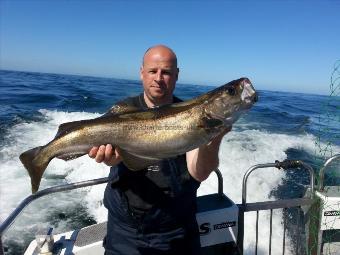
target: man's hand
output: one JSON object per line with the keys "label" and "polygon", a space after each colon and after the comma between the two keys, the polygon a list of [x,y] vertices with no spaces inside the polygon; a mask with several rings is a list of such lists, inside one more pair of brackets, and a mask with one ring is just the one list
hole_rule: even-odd
{"label": "man's hand", "polygon": [[112,166],[116,165],[122,161],[122,159],[117,149],[118,148],[113,149],[111,144],[107,144],[106,146],[104,145],[99,146],[101,147],[93,147],[88,154],[90,156],[88,157],[94,158],[97,163],[102,163],[103,161],[106,165],[110,166]]}

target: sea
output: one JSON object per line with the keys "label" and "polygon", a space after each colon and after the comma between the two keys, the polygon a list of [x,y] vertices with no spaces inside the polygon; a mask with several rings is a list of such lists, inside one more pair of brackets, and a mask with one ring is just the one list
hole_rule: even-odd
{"label": "sea", "polygon": [[[37,146],[43,145],[53,139],[60,124],[72,121],[95,118],[102,115],[116,102],[124,98],[142,93],[142,82],[133,80],[57,74],[0,70],[0,222],[4,221],[8,216],[24,198],[31,194],[30,179],[18,156],[24,151]],[[312,166],[317,174],[325,159],[340,152],[340,100],[339,93],[330,90],[330,95],[320,95],[262,90],[258,90],[260,100],[234,124],[232,131],[223,138],[219,154],[220,160],[219,168],[223,176],[224,193],[236,203],[241,203],[242,185],[242,178],[247,169],[256,164],[271,163],[288,159],[299,159]],[[53,233],[61,233],[106,220],[107,213],[102,201],[105,184],[93,187],[51,195],[33,202],[17,219],[3,237],[6,254],[22,254],[35,235],[46,233],[49,227],[53,227]],[[279,170],[274,168],[266,168],[253,172],[249,178],[247,201],[253,202],[302,197],[308,187],[309,175],[307,171],[300,169]],[[108,176],[109,168],[103,164],[98,164],[86,155],[77,159],[65,162],[59,159],[52,159],[42,179],[40,189],[62,184]],[[212,84],[208,86],[188,84],[178,84],[174,94],[185,100],[190,99],[208,91],[221,84]],[[281,254],[283,214],[281,210],[274,210],[272,254]],[[255,215],[250,213],[245,218],[245,254],[253,254],[255,241]],[[264,213],[260,218],[259,246],[258,254],[268,254],[268,238],[269,228],[268,215]],[[202,183],[198,191],[199,196],[217,192],[217,177],[213,174]],[[326,185],[340,185],[340,175],[339,165],[333,167],[326,173]],[[288,233],[286,240],[287,254],[293,254],[296,244],[293,233]],[[254,84],[254,88],[261,87],[261,84]]]}

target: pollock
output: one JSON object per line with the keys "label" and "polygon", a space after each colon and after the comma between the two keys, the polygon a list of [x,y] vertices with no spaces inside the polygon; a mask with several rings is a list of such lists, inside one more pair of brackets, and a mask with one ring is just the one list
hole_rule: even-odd
{"label": "pollock", "polygon": [[28,150],[20,155],[20,159],[30,175],[33,193],[38,190],[42,176],[50,161],[54,158],[59,158],[65,160],[70,160],[87,154],[92,147],[104,144],[112,144],[120,153],[124,163],[129,169],[137,171],[153,164],[163,159],[177,156],[207,143],[226,128],[231,126],[239,117],[242,113],[251,108],[257,100],[257,95],[249,79],[242,78],[228,83],[196,98],[183,102],[142,110],[123,108],[117,113],[106,114],[99,118],[78,121],[61,124],[54,139],[45,145]]}

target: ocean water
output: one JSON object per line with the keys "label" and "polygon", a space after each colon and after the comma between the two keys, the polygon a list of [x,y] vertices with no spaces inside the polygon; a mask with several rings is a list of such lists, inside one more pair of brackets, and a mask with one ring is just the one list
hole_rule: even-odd
{"label": "ocean water", "polygon": [[[47,143],[53,138],[59,125],[65,122],[98,117],[120,99],[138,94],[142,91],[142,84],[138,81],[66,75],[7,71],[1,70],[0,75],[0,221],[4,220],[23,198],[30,194],[30,178],[18,158],[22,151]],[[301,159],[318,171],[326,156],[340,152],[339,97],[267,91],[260,91],[258,103],[235,124],[231,132],[223,138],[220,153],[220,169],[224,178],[224,192],[236,203],[240,203],[243,174],[250,166],[261,163],[271,163],[276,160],[293,159]],[[21,254],[37,232],[46,232],[49,226],[54,227],[54,233],[63,232],[106,220],[107,213],[102,203],[103,194],[105,185],[98,186],[49,196],[36,201],[25,210],[3,238],[8,254]],[[308,174],[302,171],[280,171],[275,168],[252,173],[248,186],[248,201],[253,202],[298,197],[302,196],[308,184]],[[107,176],[109,171],[105,165],[95,163],[90,157],[86,156],[67,162],[56,159],[52,160],[43,177],[40,189],[56,185]],[[213,89],[213,86],[201,86],[178,84],[175,94],[183,99],[191,98]],[[272,255],[281,252],[282,211],[275,211],[273,222],[274,230]],[[245,239],[246,254],[251,254],[255,241],[255,230],[254,215],[248,214],[244,222],[247,227]],[[266,220],[268,215],[260,217],[261,228],[259,246],[259,254],[267,254],[269,225]],[[216,177],[212,174],[199,188],[198,195],[213,193],[217,191]],[[326,177],[326,182],[333,185],[340,182],[340,176],[331,171]],[[287,245],[290,249],[294,249],[294,241],[288,232]]]}

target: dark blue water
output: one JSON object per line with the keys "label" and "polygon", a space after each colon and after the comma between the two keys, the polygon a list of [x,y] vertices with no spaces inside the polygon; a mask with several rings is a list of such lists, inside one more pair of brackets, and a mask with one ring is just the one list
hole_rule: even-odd
{"label": "dark blue water", "polygon": [[[76,111],[96,112],[103,113],[116,102],[126,97],[135,95],[142,92],[142,84],[138,81],[83,76],[22,72],[0,70],[0,116],[2,132],[15,123],[21,120],[31,120],[39,117],[39,109],[67,111],[69,112]],[[264,91],[259,90],[259,101],[244,119],[256,124],[255,128],[282,133],[293,134],[306,132],[318,136],[320,130],[324,124],[325,113],[336,113],[339,109],[339,97],[334,97],[296,93]],[[212,89],[212,86],[199,86],[187,84],[178,84],[176,89],[175,94],[183,99],[188,99],[199,95]],[[339,122],[327,123],[330,132],[339,133]],[[335,144],[340,144],[340,140],[333,140]],[[333,136],[328,133],[329,139]]]}
{"label": "dark blue water", "polygon": [[[0,75],[0,164],[0,171],[8,171],[7,165],[11,166],[16,165],[12,161],[21,151],[21,143],[13,138],[22,135],[22,132],[29,132],[31,125],[41,125],[49,119],[54,118],[53,112],[66,114],[74,112],[97,113],[104,113],[116,102],[126,97],[136,95],[142,92],[142,86],[139,81],[81,76],[9,71],[1,70]],[[273,143],[269,144],[274,150],[279,150],[280,144],[285,142],[285,137],[291,139],[288,145],[284,146],[283,152],[288,159],[301,159],[310,164],[317,170],[327,155],[339,152],[340,144],[340,124],[339,120],[340,98],[335,97],[296,93],[264,91],[259,90],[259,101],[248,113],[243,116],[233,129],[235,136],[244,132],[250,136],[244,140],[251,140],[253,147],[245,152],[245,156],[258,149],[260,137],[278,136],[277,144]],[[269,192],[278,198],[300,196],[304,191],[304,186],[308,184],[308,175],[289,170],[282,183]],[[98,219],[86,212],[88,208],[79,204],[75,209],[82,214],[72,214],[73,209],[69,205],[70,213],[60,212],[56,209],[48,215],[48,221],[53,224],[58,224],[59,221],[67,220],[73,223],[72,227],[83,226]],[[187,99],[197,96],[212,89],[210,86],[199,86],[187,84],[178,84],[175,93],[180,98]],[[22,199],[22,195],[12,198],[7,198],[4,194],[0,194],[0,208],[10,203],[10,207],[2,216],[2,220],[6,213]],[[9,241],[10,254],[20,254],[27,243],[16,241]],[[340,183],[340,177],[330,173],[325,181],[332,184]],[[9,179],[1,178],[2,192],[7,189],[6,183]],[[306,143],[294,144],[294,137],[299,137],[300,141],[306,140]],[[14,148],[15,153],[8,152],[7,148]],[[257,136],[251,136],[250,129]],[[245,145],[246,149],[250,145]],[[3,170],[5,165],[7,170]]]}

